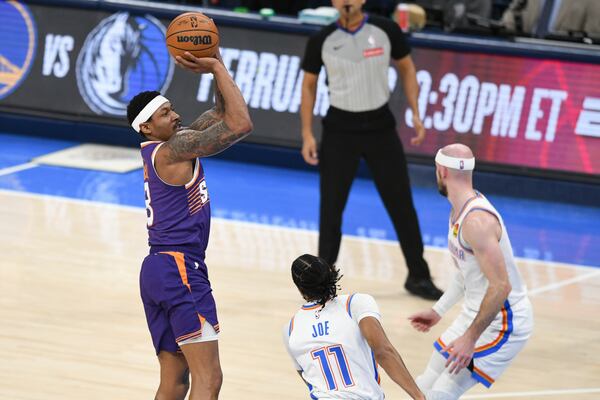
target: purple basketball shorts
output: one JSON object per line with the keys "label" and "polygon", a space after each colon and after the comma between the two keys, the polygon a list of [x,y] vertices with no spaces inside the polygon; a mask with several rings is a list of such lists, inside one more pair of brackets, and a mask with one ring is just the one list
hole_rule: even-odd
{"label": "purple basketball shorts", "polygon": [[172,251],[152,252],[143,260],[140,276],[140,291],[148,325],[157,355],[160,351],[179,352],[178,342],[201,336],[203,325],[207,322],[213,326],[216,332],[220,332],[217,316],[216,307],[208,277],[207,269],[202,257],[193,256],[188,253]]}

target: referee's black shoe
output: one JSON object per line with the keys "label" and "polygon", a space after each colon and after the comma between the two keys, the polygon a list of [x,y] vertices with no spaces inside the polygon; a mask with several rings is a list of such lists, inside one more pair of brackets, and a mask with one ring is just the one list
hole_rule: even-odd
{"label": "referee's black shoe", "polygon": [[429,300],[438,300],[443,294],[443,292],[435,286],[430,278],[415,278],[409,276],[406,281],[404,286],[407,291],[412,294],[419,297]]}

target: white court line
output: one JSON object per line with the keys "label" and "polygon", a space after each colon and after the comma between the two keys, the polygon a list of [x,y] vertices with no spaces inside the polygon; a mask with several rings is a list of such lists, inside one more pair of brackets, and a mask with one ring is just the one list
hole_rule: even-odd
{"label": "white court line", "polygon": [[473,395],[462,396],[461,399],[480,399],[503,398],[528,398],[531,396],[548,396],[571,395],[583,394],[596,393],[600,393],[600,388],[583,388],[579,389],[574,389],[552,390],[537,391],[521,392],[510,392],[493,394]]}
{"label": "white court line", "polygon": [[528,291],[528,293],[531,297],[539,294],[545,292],[553,290],[575,283],[600,275],[600,271],[595,271],[590,273],[582,275],[572,278],[559,282],[544,286],[534,289]]}
{"label": "white court line", "polygon": [[29,169],[34,168],[39,166],[38,164],[31,162],[27,163],[26,163],[13,166],[2,169],[0,169],[0,176],[3,176],[18,172]]}
{"label": "white court line", "polygon": [[[110,203],[84,199],[79,199],[56,195],[41,194],[28,192],[4,189],[0,189],[0,194],[3,194],[27,198],[38,198],[57,201],[59,200],[68,203],[121,210],[143,214],[146,210],[142,207]],[[221,223],[236,225],[243,225],[263,229],[268,229],[279,230],[289,232],[301,232],[315,234],[318,232],[309,229],[299,228],[294,228],[282,226],[263,224],[255,222],[245,221],[241,221],[216,217],[212,217],[212,219]],[[563,268],[588,272],[592,269],[596,269],[593,273],[600,273],[595,266],[589,266],[534,259],[515,257],[516,260],[527,262],[535,262],[536,264],[551,268]],[[345,237],[361,240],[372,243],[397,246],[396,240],[388,240],[352,235],[344,234]],[[425,248],[430,251],[446,253],[448,249],[426,245]]]}

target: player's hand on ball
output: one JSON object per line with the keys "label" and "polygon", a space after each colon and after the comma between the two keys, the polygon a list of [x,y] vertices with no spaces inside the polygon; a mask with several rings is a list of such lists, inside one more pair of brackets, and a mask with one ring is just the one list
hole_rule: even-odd
{"label": "player's hand on ball", "polygon": [[414,329],[421,332],[427,332],[435,325],[440,321],[441,317],[439,314],[432,309],[416,313],[408,317]]}
{"label": "player's hand on ball", "polygon": [[220,50],[218,47],[215,53],[214,58],[216,58],[220,63],[224,65],[224,63],[221,55]]}
{"label": "player's hand on ball", "polygon": [[414,130],[415,128],[416,136],[412,138],[411,139],[411,144],[417,146],[421,144],[425,139],[426,132],[423,124],[418,114],[413,113],[413,115],[412,119]]}
{"label": "player's hand on ball", "polygon": [[220,64],[220,62],[217,58],[211,57],[204,57],[200,58],[196,57],[189,52],[185,52],[182,56],[176,56],[176,63],[181,67],[189,70],[195,73],[209,73],[213,72],[216,65]]}

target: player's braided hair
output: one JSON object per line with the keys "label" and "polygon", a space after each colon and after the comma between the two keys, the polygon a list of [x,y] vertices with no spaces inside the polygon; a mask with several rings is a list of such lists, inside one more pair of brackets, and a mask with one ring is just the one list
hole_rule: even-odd
{"label": "player's braided hair", "polygon": [[[130,125],[131,125],[140,112],[157,96],[161,95],[161,93],[157,91],[143,91],[138,94],[132,98],[127,107],[127,118]],[[140,135],[144,136],[143,135],[140,130]]]}
{"label": "player's braided hair", "polygon": [[296,259],[293,263],[291,270],[293,280],[304,298],[308,301],[315,301],[323,306],[330,300],[337,296],[337,290],[342,288],[337,283],[341,279],[340,270],[333,265],[329,265],[323,258],[308,254],[304,254]]}

